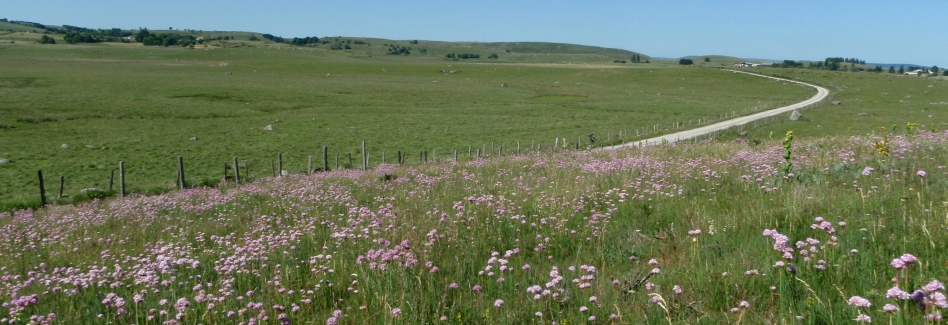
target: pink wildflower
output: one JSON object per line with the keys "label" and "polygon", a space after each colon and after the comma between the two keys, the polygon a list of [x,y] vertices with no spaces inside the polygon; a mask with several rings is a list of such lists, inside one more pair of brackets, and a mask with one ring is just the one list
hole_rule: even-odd
{"label": "pink wildflower", "polygon": [[853,296],[848,300],[848,304],[857,308],[866,308],[871,307],[871,305],[870,301],[862,297],[858,296]]}

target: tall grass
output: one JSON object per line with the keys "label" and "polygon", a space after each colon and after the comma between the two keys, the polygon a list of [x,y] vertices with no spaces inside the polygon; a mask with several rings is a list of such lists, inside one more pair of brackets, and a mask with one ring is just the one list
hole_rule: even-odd
{"label": "tall grass", "polygon": [[[245,186],[195,189],[0,215],[0,256],[4,261],[0,300],[10,312],[1,321],[48,323],[181,324],[244,323],[287,324],[556,323],[790,323],[823,324],[850,323],[859,316],[896,324],[915,324],[944,310],[944,291],[932,280],[946,281],[948,209],[947,133],[890,134],[887,156],[875,149],[880,137],[866,136],[810,139],[791,143],[793,172],[786,174],[783,144],[772,141],[755,146],[742,142],[682,144],[611,151],[543,151],[496,159],[438,163],[400,168],[387,164],[366,172],[349,170],[262,180]],[[919,289],[927,309],[918,308],[916,300],[885,297],[895,286],[909,294]],[[886,303],[898,307],[898,312],[883,312]]]}

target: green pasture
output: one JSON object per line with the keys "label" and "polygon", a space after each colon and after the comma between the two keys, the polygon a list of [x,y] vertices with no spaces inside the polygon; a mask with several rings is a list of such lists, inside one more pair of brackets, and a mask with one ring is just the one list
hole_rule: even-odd
{"label": "green pasture", "polygon": [[755,69],[751,71],[774,76],[786,77],[822,85],[833,91],[831,102],[838,101],[839,105],[825,104],[817,108],[803,112],[803,119],[795,121],[783,118],[754,130],[748,130],[752,137],[768,137],[772,134],[780,135],[789,130],[806,137],[845,136],[874,132],[880,134],[882,127],[901,129],[906,127],[906,123],[920,123],[923,129],[941,131],[948,129],[948,80],[942,77],[925,77],[907,76],[887,73],[853,72],[841,72],[795,69]]}
{"label": "green pasture", "polygon": [[[314,166],[321,166],[321,148],[328,145],[333,168],[336,154],[341,154],[341,165],[348,165],[348,154],[354,154],[353,167],[360,165],[360,141],[367,141],[371,166],[380,162],[383,151],[390,163],[401,149],[412,162],[417,161],[421,150],[428,150],[430,159],[445,158],[456,148],[466,155],[469,147],[515,152],[518,140],[524,149],[534,142],[547,146],[564,137],[571,145],[593,133],[601,140],[615,141],[619,131],[633,139],[637,129],[667,128],[677,122],[687,126],[729,112],[809,98],[813,90],[777,81],[707,69],[681,68],[667,64],[580,63],[590,54],[549,53],[517,55],[557,58],[530,65],[505,61],[511,55],[502,53],[500,61],[481,59],[454,61],[435,55],[441,51],[460,51],[447,47],[432,48],[430,56],[398,56],[366,52],[294,47],[264,42],[235,41],[215,42],[207,49],[144,47],[137,44],[43,45],[19,42],[0,46],[0,157],[11,161],[0,166],[0,202],[38,198],[37,169],[48,175],[47,187],[58,191],[58,177],[66,176],[66,194],[76,194],[80,189],[108,187],[109,174],[122,159],[127,165],[127,184],[134,190],[166,188],[175,184],[176,156],[184,156],[189,183],[216,183],[223,177],[224,163],[235,157],[248,164],[252,176],[270,175],[270,160],[282,152],[286,171],[305,172],[307,156],[314,156]],[[365,50],[383,46],[374,40]],[[562,59],[576,64],[548,63]]]}

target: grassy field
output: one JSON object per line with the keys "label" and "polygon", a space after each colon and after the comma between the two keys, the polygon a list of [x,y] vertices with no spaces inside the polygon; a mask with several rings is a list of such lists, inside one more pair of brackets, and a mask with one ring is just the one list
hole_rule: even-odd
{"label": "grassy field", "polygon": [[[503,145],[509,154],[519,141],[524,149],[534,142],[552,146],[556,137],[573,144],[591,133],[605,141],[615,141],[621,130],[627,139],[658,124],[663,131],[677,121],[686,126],[729,112],[800,100],[811,95],[812,90],[775,81],[707,69],[680,68],[673,64],[615,64],[603,53],[501,53],[500,60],[443,60],[442,52],[468,53],[458,46],[422,41],[413,48],[427,46],[429,55],[396,56],[381,54],[383,44],[374,41],[347,51],[292,47],[273,43],[242,41],[213,41],[207,49],[144,47],[136,44],[42,45],[19,42],[0,45],[0,157],[11,161],[0,166],[0,202],[35,203],[38,198],[37,170],[43,169],[50,193],[57,192],[59,175],[66,176],[66,194],[76,197],[82,188],[107,188],[110,174],[120,160],[126,161],[128,186],[135,191],[160,191],[174,186],[176,157],[184,156],[189,183],[216,184],[223,176],[224,163],[237,156],[255,177],[271,174],[270,161],[283,152],[284,170],[304,172],[311,154],[319,167],[322,146],[330,146],[331,168],[338,153],[345,166],[351,153],[358,167],[361,141],[367,141],[371,164],[379,164],[383,152],[390,163],[400,149],[414,162],[422,150],[428,150],[430,159],[448,157],[456,148],[466,155],[470,146],[494,153]],[[544,57],[538,64],[526,64],[533,56]],[[33,37],[39,34],[17,33],[18,37]],[[574,64],[548,63],[563,60]]]}
{"label": "grassy field", "polygon": [[[248,185],[198,189],[0,214],[0,259],[4,260],[0,299],[7,311],[0,322],[45,324],[98,323],[123,324],[519,324],[847,324],[870,318],[874,323],[917,324],[941,318],[948,305],[944,293],[948,253],[948,133],[913,129],[887,135],[823,138],[792,141],[701,143],[606,151],[531,152],[514,157],[399,167],[385,164],[367,172],[348,170],[263,180]],[[786,172],[785,147],[791,151],[792,169]],[[885,156],[874,144],[884,140]]]}
{"label": "grassy field", "polygon": [[925,129],[938,131],[948,129],[948,79],[944,78],[905,76],[886,73],[856,73],[791,69],[755,69],[750,71],[770,75],[790,78],[822,85],[834,91],[832,101],[838,101],[839,105],[824,105],[817,109],[806,111],[802,120],[798,121],[782,119],[750,131],[752,137],[762,138],[774,134],[782,134],[789,130],[793,130],[806,137],[843,136],[856,134],[881,133],[881,127],[892,129],[904,129],[907,123],[919,123]]}

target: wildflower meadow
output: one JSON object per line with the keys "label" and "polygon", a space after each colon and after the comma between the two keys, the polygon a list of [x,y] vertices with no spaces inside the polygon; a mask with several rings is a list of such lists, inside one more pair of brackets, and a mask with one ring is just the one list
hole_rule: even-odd
{"label": "wildflower meadow", "polygon": [[136,196],[0,214],[0,322],[7,324],[581,324],[718,324],[722,323],[847,324],[862,322],[909,324],[941,321],[948,309],[945,285],[948,275],[948,133],[909,128],[859,136],[794,140],[793,135],[756,144],[744,141],[685,143],[610,151],[533,151],[511,156],[406,166],[382,165],[369,171],[345,170],[258,180],[253,183],[184,190],[153,196]]}

